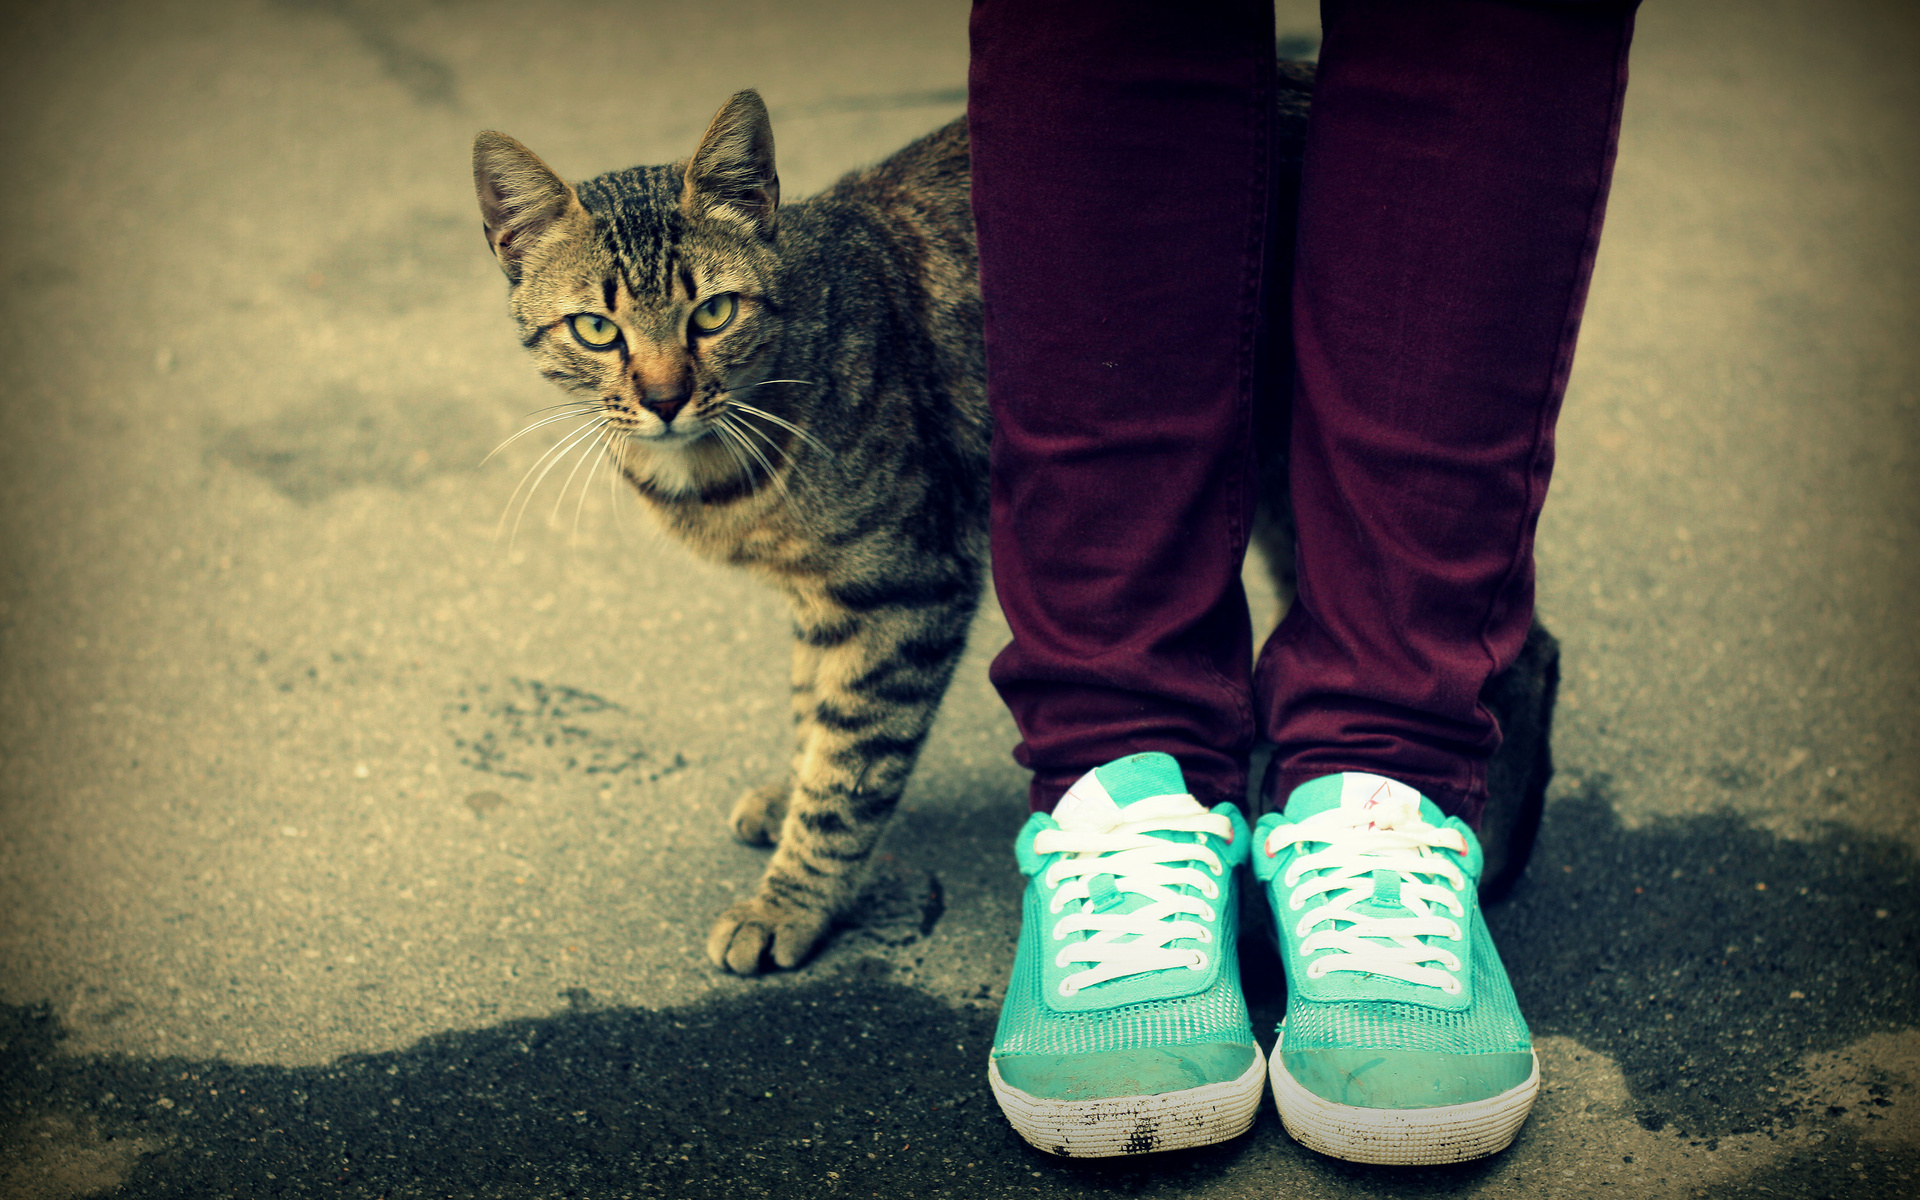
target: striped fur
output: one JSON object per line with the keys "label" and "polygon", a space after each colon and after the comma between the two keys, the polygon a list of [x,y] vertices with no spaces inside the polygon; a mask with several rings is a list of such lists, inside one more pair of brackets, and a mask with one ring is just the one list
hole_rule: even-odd
{"label": "striped fur", "polygon": [[[747,792],[732,808],[731,827],[743,841],[777,846],[756,894],[727,908],[712,929],[707,950],[716,964],[740,974],[799,964],[853,899],[864,865],[904,788],[962,650],[985,572],[989,427],[964,120],[956,121],[806,201],[781,208],[771,129],[759,96],[743,90],[722,108],[689,161],[617,171],[570,187],[513,138],[483,132],[475,142],[475,180],[488,240],[510,282],[509,309],[543,375],[574,396],[589,448],[604,451],[670,529],[707,557],[755,570],[789,597],[794,615],[792,764],[785,778]],[[1490,821],[1506,806],[1520,815],[1523,860],[1545,779],[1553,642],[1539,629],[1522,664],[1539,686],[1513,686],[1489,699],[1516,747],[1511,796],[1490,801]],[[1293,595],[1284,457],[1268,453],[1259,536],[1284,602]],[[1283,63],[1278,151],[1288,190],[1296,184],[1312,69]],[[619,343],[596,351],[571,332],[568,317],[591,313],[618,326]],[[703,335],[692,320],[714,296],[738,297],[731,324]]]}
{"label": "striped fur", "polygon": [[[853,898],[863,866],[905,785],[959,656],[983,586],[988,432],[964,122],[957,121],[806,202],[780,208],[767,113],[753,91],[728,101],[689,162],[619,171],[570,187],[504,134],[482,133],[475,145],[476,182],[489,239],[511,283],[510,310],[543,374],[583,401],[581,418],[609,422],[594,435],[670,529],[708,557],[755,570],[788,595],[794,615],[793,700],[795,746],[788,778],[744,795],[732,812],[733,831],[745,841],[777,845],[758,892],[728,909],[713,929],[708,951],[717,964],[739,973],[797,965]],[[567,317],[595,313],[619,326],[620,345],[595,351],[573,335]],[[689,322],[695,308],[718,294],[739,297],[731,325],[706,337]]]}

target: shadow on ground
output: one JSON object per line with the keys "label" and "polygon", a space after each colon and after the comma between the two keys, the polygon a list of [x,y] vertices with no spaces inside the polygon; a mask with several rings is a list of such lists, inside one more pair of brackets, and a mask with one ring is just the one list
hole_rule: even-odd
{"label": "shadow on ground", "polygon": [[[1247,1138],[1213,1150],[1107,1163],[1059,1162],[1025,1148],[1000,1118],[982,1075],[996,1014],[991,1003],[950,1004],[892,980],[886,963],[869,959],[830,977],[778,979],[740,996],[664,1011],[601,1008],[581,990],[556,997],[556,1016],[440,1035],[405,1050],[300,1068],[62,1055],[60,1021],[43,1005],[0,1012],[0,1111],[15,1160],[50,1129],[91,1146],[130,1141],[159,1148],[138,1158],[113,1196],[168,1197],[868,1196],[1136,1195],[1284,1168],[1311,1171],[1331,1194],[1451,1195],[1498,1170],[1498,1163],[1393,1172],[1321,1160],[1288,1141],[1269,1106]],[[1785,841],[1721,815],[1622,830],[1598,779],[1552,807],[1529,878],[1490,917],[1536,1033],[1568,1035],[1620,1064],[1644,1127],[1670,1130],[1713,1152],[1717,1136],[1819,1125],[1833,1135],[1727,1193],[1878,1195],[1847,1163],[1862,1153],[1835,1114],[1781,1101],[1803,1056],[1916,1023],[1920,946],[1915,859],[1903,846],[1837,830],[1806,841]],[[1260,1029],[1270,1029],[1284,1002],[1272,953],[1250,938],[1248,988]],[[1875,1106],[1910,1103],[1911,1091],[1868,1084]],[[1889,1196],[1907,1187],[1880,1153]]]}
{"label": "shadow on ground", "polygon": [[1791,1126],[1807,1114],[1779,1100],[1801,1056],[1844,1046],[1874,1032],[1913,1028],[1920,1018],[1920,865],[1905,846],[1836,827],[1809,841],[1782,840],[1727,813],[1654,824],[1630,833],[1619,829],[1600,779],[1552,809],[1552,828],[1512,901],[1489,912],[1489,922],[1508,964],[1522,1009],[1537,1034],[1565,1034],[1617,1061],[1633,1093],[1642,1126],[1707,1137]]}

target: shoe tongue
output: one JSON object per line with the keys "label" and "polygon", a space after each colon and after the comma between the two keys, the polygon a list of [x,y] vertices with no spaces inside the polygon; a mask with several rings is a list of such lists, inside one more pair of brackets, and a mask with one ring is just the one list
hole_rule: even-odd
{"label": "shoe tongue", "polygon": [[[1134,802],[1154,796],[1186,794],[1186,785],[1176,759],[1164,753],[1150,752],[1116,760],[1087,773],[1072,786],[1055,807],[1053,816],[1060,829],[1075,832],[1107,830],[1125,820],[1121,810]],[[1194,801],[1195,811],[1201,807]]]}
{"label": "shoe tongue", "polygon": [[[1395,829],[1428,822],[1429,814],[1423,813],[1423,798],[1417,790],[1389,778],[1368,773],[1350,772],[1309,781],[1291,793],[1284,812],[1289,820],[1296,822],[1338,809],[1340,817],[1336,824],[1349,824],[1356,829]],[[1386,868],[1371,872],[1371,894],[1351,907],[1357,915],[1397,918],[1408,914],[1401,896],[1402,874]],[[1355,886],[1365,886],[1356,879]]]}
{"label": "shoe tongue", "polygon": [[1348,773],[1343,776],[1340,806],[1343,812],[1353,813],[1355,823],[1376,829],[1396,829],[1422,823],[1421,796],[1415,789],[1385,777],[1361,773]]}
{"label": "shoe tongue", "polygon": [[1425,822],[1421,794],[1413,788],[1386,777],[1361,772],[1348,772],[1339,775],[1320,777],[1296,788],[1286,801],[1285,814],[1289,821],[1298,822],[1335,808],[1350,816],[1354,826],[1381,829],[1395,829]]}
{"label": "shoe tongue", "polygon": [[1143,798],[1164,795],[1183,795],[1188,791],[1176,758],[1164,753],[1148,752],[1116,760],[1096,769],[1093,773],[1117,806],[1124,807]]}

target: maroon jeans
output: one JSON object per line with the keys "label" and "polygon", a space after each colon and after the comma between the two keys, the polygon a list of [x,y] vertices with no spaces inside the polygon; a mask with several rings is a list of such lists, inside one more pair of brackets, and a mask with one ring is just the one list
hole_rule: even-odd
{"label": "maroon jeans", "polygon": [[[1275,45],[1268,0],[975,0],[969,106],[994,440],[992,499],[994,581],[1014,637],[991,672],[1018,725],[1035,808],[1048,809],[1080,773],[1126,753],[1172,752],[1203,802],[1242,798],[1254,738],[1274,742],[1277,797],[1306,779],[1348,769],[1392,775],[1475,821],[1498,726],[1477,700],[1484,683],[1515,660],[1532,616],[1532,538],[1553,462],[1553,432],[1595,254],[1619,123],[1634,4],[1530,5],[1503,0],[1324,0],[1322,46],[1296,223],[1279,209],[1271,142]],[[1300,597],[1255,664],[1240,572],[1253,509],[1255,420],[1288,417]],[[1260,382],[1291,356],[1292,396]]]}

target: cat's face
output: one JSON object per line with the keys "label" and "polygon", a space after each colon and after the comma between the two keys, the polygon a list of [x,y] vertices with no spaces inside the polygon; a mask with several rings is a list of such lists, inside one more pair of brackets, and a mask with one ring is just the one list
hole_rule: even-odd
{"label": "cat's face", "polygon": [[741,93],[723,109],[693,158],[684,166],[633,168],[569,187],[515,141],[487,133],[475,142],[475,173],[488,237],[513,287],[509,307],[542,374],[572,394],[619,459],[638,459],[642,476],[678,491],[731,466],[750,476],[777,454],[776,439],[748,418],[780,330],[773,218],[778,197],[764,107],[752,93]]}
{"label": "cat's face", "polygon": [[579,186],[585,219],[572,220],[524,263],[510,306],[543,374],[575,395],[599,400],[614,427],[629,437],[668,446],[707,437],[727,413],[731,393],[750,390],[778,326],[770,291],[774,264],[766,243],[721,220],[687,215],[656,176],[680,176],[669,168],[627,171]]}

